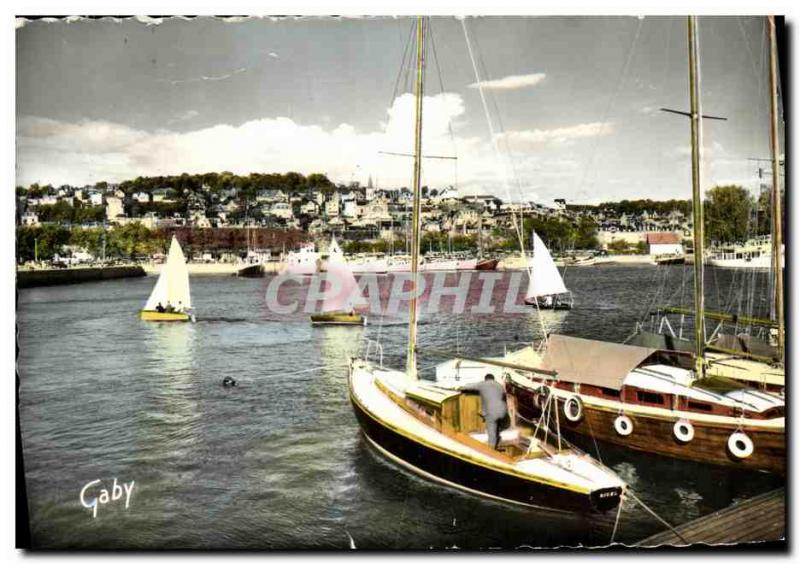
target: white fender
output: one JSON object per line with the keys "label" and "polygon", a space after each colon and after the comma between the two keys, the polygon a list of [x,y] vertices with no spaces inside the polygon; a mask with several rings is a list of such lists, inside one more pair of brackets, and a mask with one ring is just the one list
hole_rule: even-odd
{"label": "white fender", "polygon": [[615,430],[618,434],[622,436],[626,436],[630,435],[633,431],[633,423],[631,419],[625,415],[619,415],[614,422],[614,426]]}
{"label": "white fender", "polygon": [[579,422],[583,417],[583,405],[581,399],[576,395],[572,395],[563,403],[563,412],[566,419],[573,423]]}
{"label": "white fender", "polygon": [[688,443],[693,440],[695,433],[694,427],[691,422],[685,419],[681,419],[676,421],[673,427],[673,432],[676,439],[682,443]]}
{"label": "white fender", "polygon": [[727,444],[729,450],[737,459],[745,459],[752,455],[754,451],[754,445],[751,439],[744,432],[733,432],[729,438]]}

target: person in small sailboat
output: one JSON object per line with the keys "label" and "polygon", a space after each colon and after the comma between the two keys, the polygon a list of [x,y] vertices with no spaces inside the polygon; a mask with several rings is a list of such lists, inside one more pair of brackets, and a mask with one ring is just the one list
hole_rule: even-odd
{"label": "person in small sailboat", "polygon": [[193,321],[193,317],[190,313],[191,309],[191,297],[188,270],[184,256],[177,238],[173,236],[166,262],[162,268],[157,281],[144,307],[140,312],[140,319],[148,321]]}

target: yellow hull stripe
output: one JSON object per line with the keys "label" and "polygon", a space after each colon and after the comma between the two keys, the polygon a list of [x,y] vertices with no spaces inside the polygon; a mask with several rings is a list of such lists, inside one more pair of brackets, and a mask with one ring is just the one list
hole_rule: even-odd
{"label": "yellow hull stripe", "polygon": [[161,312],[146,310],[140,310],[140,319],[147,321],[189,321],[189,316],[187,313],[171,312]]}

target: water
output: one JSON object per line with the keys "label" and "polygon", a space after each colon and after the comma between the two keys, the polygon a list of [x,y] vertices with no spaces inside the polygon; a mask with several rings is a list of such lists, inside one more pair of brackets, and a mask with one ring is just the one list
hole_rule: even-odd
{"label": "water", "polygon": [[[53,548],[143,548],[348,549],[351,541],[359,548],[396,549],[603,545],[610,539],[614,517],[567,516],[512,507],[435,485],[400,469],[376,454],[361,436],[346,393],[346,361],[360,350],[365,337],[381,338],[388,362],[402,367],[406,338],[405,315],[371,319],[369,327],[312,328],[302,312],[285,318],[265,310],[264,291],[269,280],[194,276],[191,287],[198,320],[195,324],[142,323],[136,316],[156,280],[150,277],[20,291],[18,309],[21,430],[34,546]],[[575,293],[576,310],[543,313],[548,330],[621,342],[644,316],[651,302],[690,305],[691,269],[680,267],[593,267],[568,269],[566,280]],[[631,485],[642,500],[669,522],[680,523],[782,485],[780,478],[667,459],[600,444],[601,457]],[[420,318],[419,345],[466,351],[476,355],[498,354],[539,334],[541,325],[534,314],[455,314],[445,312]],[[708,276],[710,304],[757,312],[766,309],[766,275],[710,269]],[[80,488],[97,478],[109,490],[113,479],[136,484],[127,510],[123,499],[99,507],[97,517],[79,503]],[[638,506],[626,501],[616,539],[630,544],[664,528]],[[241,384],[235,388],[221,387],[222,377],[231,375]],[[426,376],[436,359],[420,358]],[[467,304],[476,303],[477,292],[471,291]]]}

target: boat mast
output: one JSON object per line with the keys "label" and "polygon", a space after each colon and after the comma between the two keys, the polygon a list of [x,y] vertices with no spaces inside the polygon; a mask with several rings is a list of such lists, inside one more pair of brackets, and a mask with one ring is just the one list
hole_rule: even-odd
{"label": "boat mast", "polygon": [[775,309],[778,326],[778,356],[783,362],[784,348],[783,277],[782,260],[782,218],[779,161],[778,95],[777,74],[778,59],[777,44],[774,16],[767,16],[770,42],[770,110],[771,118],[770,123],[772,162],[772,247],[773,267],[775,275]]}
{"label": "boat mast", "polygon": [[417,327],[417,287],[418,265],[420,246],[420,189],[422,145],[422,123],[424,63],[424,32],[425,22],[423,16],[418,16],[416,27],[417,63],[416,68],[416,83],[415,140],[413,190],[412,222],[411,261],[411,289],[412,295],[409,305],[409,331],[407,361],[407,373],[412,379],[417,379],[416,349]]}
{"label": "boat mast", "polygon": [[698,66],[696,16],[688,16],[689,85],[690,97],[692,185],[693,191],[694,271],[695,331],[695,370],[698,377],[704,377],[705,320],[704,309],[704,270],[703,266],[704,250],[704,226],[700,171],[701,126],[699,78]]}

